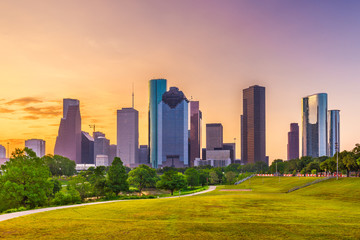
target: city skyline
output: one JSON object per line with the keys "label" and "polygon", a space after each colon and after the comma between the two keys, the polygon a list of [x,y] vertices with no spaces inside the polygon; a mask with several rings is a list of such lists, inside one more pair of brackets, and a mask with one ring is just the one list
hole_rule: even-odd
{"label": "city skyline", "polygon": [[[330,100],[329,104],[335,109],[341,109],[341,149],[350,150],[359,141],[357,135],[360,131],[356,121],[358,114],[353,112],[354,104],[360,84],[357,79],[360,74],[357,65],[360,49],[357,43],[360,37],[354,29],[355,23],[360,21],[357,11],[359,3],[350,1],[342,5],[327,1],[292,3],[281,1],[260,2],[256,1],[228,1],[226,5],[212,1],[200,1],[196,3],[185,1],[171,4],[151,0],[142,7],[135,3],[120,4],[109,0],[107,4],[89,3],[85,6],[74,3],[57,3],[56,12],[51,3],[22,3],[22,9],[12,2],[1,1],[0,10],[4,20],[0,24],[4,32],[0,47],[3,53],[0,66],[3,92],[0,101],[1,144],[6,148],[9,141],[11,152],[16,147],[23,147],[25,139],[34,138],[44,139],[47,144],[47,153],[52,153],[59,124],[62,99],[69,97],[79,99],[82,117],[82,131],[90,131],[89,124],[96,124],[99,130],[106,133],[112,144],[116,144],[116,110],[131,105],[131,90],[133,82],[135,87],[135,107],[139,112],[140,144],[148,144],[148,79],[162,77],[167,78],[170,86],[177,86],[200,103],[203,114],[203,123],[220,122],[224,127],[224,142],[230,142],[237,138],[237,158],[240,157],[240,134],[239,117],[242,112],[242,90],[256,83],[267,88],[266,105],[266,152],[271,161],[277,158],[286,159],[286,151],[288,124],[292,122],[301,122],[301,97],[319,92],[327,92]],[[93,19],[93,10],[97,8],[98,20]],[[346,16],[337,12],[347,12]],[[201,139],[206,139],[204,131]],[[65,9],[68,15],[61,14]],[[80,12],[83,18],[78,18]]]}

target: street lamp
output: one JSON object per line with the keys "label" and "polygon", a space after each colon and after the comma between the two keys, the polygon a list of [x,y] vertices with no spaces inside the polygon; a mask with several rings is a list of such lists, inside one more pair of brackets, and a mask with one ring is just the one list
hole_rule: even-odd
{"label": "street lamp", "polygon": [[338,142],[336,142],[335,145],[337,157],[337,181],[338,179],[338,174],[339,176],[338,167]]}

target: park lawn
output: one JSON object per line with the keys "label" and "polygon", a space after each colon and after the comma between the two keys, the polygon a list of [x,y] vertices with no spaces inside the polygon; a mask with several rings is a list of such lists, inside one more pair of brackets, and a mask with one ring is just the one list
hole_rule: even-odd
{"label": "park lawn", "polygon": [[[107,239],[222,239],[360,239],[360,203],[360,196],[351,192],[359,193],[360,185],[360,178],[350,178],[337,180],[329,180],[306,187],[291,193],[284,193],[286,188],[292,188],[296,179],[302,185],[308,181],[304,178],[298,179],[291,177],[279,179],[276,177],[264,179],[264,185],[260,177],[251,179],[252,192],[225,192],[219,191],[229,186],[219,186],[217,190],[197,196],[166,199],[135,200],[72,208],[40,213],[6,221],[0,223],[0,238],[11,239]],[[335,191],[338,197],[333,198],[333,194],[320,194]],[[235,186],[240,189],[246,187],[246,182],[244,186]],[[340,196],[345,197],[346,201],[341,201]]]}

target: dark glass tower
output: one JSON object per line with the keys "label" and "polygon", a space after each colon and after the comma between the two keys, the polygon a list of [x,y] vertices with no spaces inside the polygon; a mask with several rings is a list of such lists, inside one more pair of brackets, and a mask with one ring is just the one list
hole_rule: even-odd
{"label": "dark glass tower", "polygon": [[82,153],[82,164],[95,164],[94,157],[94,141],[93,137],[90,136],[89,133],[85,132],[82,131],[81,151]]}
{"label": "dark glass tower", "polygon": [[192,167],[194,166],[194,162],[195,158],[200,158],[201,138],[202,113],[199,109],[199,101],[191,101],[190,104],[190,160],[189,158],[190,166]]}
{"label": "dark glass tower", "polygon": [[329,138],[328,145],[328,156],[331,157],[337,152],[340,152],[340,110],[329,110],[328,113],[328,134]]}
{"label": "dark glass tower", "polygon": [[290,126],[290,132],[288,132],[288,136],[287,155],[287,159],[289,160],[294,159],[298,159],[299,157],[299,128],[298,123],[291,123]]}
{"label": "dark glass tower", "polygon": [[80,164],[82,160],[81,159],[81,118],[79,106],[79,100],[73,99],[63,99],[63,117],[60,123],[58,134],[55,145],[54,154],[63,156],[68,158],[74,161],[78,164]]}
{"label": "dark glass tower", "polygon": [[154,79],[149,81],[149,138],[150,162],[153,168],[158,168],[158,162],[161,157],[158,152],[158,144],[159,126],[158,117],[158,107],[162,99],[162,95],[166,92],[167,86],[167,79]]}
{"label": "dark glass tower", "polygon": [[253,163],[262,161],[267,162],[266,154],[265,123],[265,87],[255,85],[243,90],[243,114],[241,117],[241,152],[242,158],[241,160],[245,163]]}

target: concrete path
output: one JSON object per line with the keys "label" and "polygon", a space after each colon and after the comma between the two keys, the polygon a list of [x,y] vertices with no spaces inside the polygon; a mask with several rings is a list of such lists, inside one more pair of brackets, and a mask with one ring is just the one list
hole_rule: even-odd
{"label": "concrete path", "polygon": [[[82,204],[70,205],[61,206],[38,209],[24,211],[11,213],[0,215],[0,222],[3,221],[10,219],[16,218],[18,217],[32,214],[37,213],[49,211],[60,209],[72,208],[76,207],[92,205],[109,203],[125,201],[142,200],[151,200],[160,199],[175,198],[179,198],[179,196],[173,196],[171,197],[167,197],[151,199],[137,199],[121,200],[117,200],[100,202],[86,203]],[[216,189],[216,186],[209,186],[209,189],[203,191],[185,195],[181,195],[180,197],[187,197],[201,194],[206,193],[212,191]]]}

